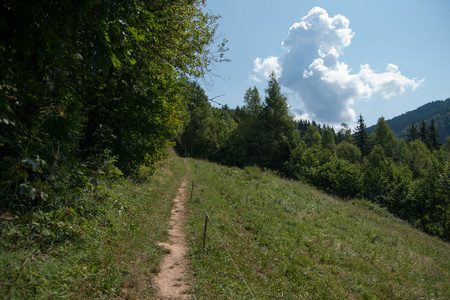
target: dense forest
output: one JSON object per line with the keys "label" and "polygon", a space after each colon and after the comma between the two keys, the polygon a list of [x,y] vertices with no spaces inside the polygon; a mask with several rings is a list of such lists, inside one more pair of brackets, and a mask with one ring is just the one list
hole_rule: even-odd
{"label": "dense forest", "polygon": [[[408,130],[413,123],[418,128],[422,120],[429,122],[434,119],[436,129],[438,133],[438,141],[441,143],[445,143],[446,137],[450,135],[450,97],[444,101],[439,100],[428,103],[412,111],[410,111],[386,121],[386,122],[395,134],[397,138],[407,138]],[[374,125],[367,128],[369,133],[373,133],[377,125]]]}
{"label": "dense forest", "polygon": [[[82,234],[88,221],[94,220],[102,205],[86,195],[95,189],[97,175],[102,174],[109,176],[133,175],[143,163],[153,168],[171,146],[182,127],[181,117],[187,100],[188,80],[208,74],[212,65],[223,60],[226,41],[219,41],[215,34],[218,18],[203,11],[204,1],[191,0],[171,1],[88,0],[80,1],[6,1],[0,7],[0,219],[14,222],[0,223],[2,240],[15,242],[21,236],[27,236],[25,240],[46,241],[52,244]],[[17,224],[23,224],[30,231],[25,235],[20,235]],[[66,211],[71,217],[68,224]],[[56,236],[48,232],[59,232]]]}
{"label": "dense forest", "polygon": [[433,118],[429,121],[422,120],[417,127],[413,124],[409,125],[406,139],[397,139],[384,118],[380,117],[373,133],[369,132],[361,115],[354,130],[343,122],[339,130],[311,121],[299,120],[295,121],[289,112],[287,103],[276,77],[272,74],[268,82],[263,101],[257,88],[249,88],[244,95],[245,106],[232,109],[226,107],[218,108],[212,107],[206,95],[198,84],[191,84],[193,98],[187,108],[184,131],[178,140],[176,148],[180,154],[193,157],[202,158],[232,166],[245,167],[254,165],[275,171],[282,175],[309,183],[329,193],[345,198],[362,197],[388,209],[392,214],[431,234],[450,240],[450,137],[444,145],[438,141],[439,135]]}

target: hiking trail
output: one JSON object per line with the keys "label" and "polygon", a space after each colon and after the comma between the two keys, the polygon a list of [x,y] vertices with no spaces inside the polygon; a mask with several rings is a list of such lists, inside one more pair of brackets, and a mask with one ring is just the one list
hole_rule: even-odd
{"label": "hiking trail", "polygon": [[[190,284],[187,278],[187,262],[185,255],[189,252],[185,238],[184,226],[185,222],[185,204],[188,198],[187,188],[188,182],[187,175],[182,178],[181,183],[174,201],[174,205],[171,211],[171,215],[169,223],[169,239],[165,242],[159,242],[158,245],[167,249],[169,253],[162,259],[160,271],[153,279],[152,283],[157,292],[158,299],[189,299],[188,291]],[[188,173],[189,169],[186,160],[184,160]]]}

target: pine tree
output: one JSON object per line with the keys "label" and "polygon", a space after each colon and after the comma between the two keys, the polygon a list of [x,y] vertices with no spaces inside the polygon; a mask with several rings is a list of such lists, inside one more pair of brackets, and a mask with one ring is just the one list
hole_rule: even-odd
{"label": "pine tree", "polygon": [[287,98],[282,94],[280,85],[274,73],[272,73],[269,79],[268,86],[266,90],[265,104],[262,111],[263,137],[263,153],[261,157],[261,165],[273,169],[281,169],[285,162],[289,160],[291,147],[294,142],[299,139],[295,135],[295,122],[289,112],[287,102]]}
{"label": "pine tree", "polygon": [[438,137],[439,135],[436,129],[434,118],[432,118],[428,127],[427,132],[427,138],[429,149],[432,150],[439,149],[440,144],[438,141]]}
{"label": "pine tree", "polygon": [[355,142],[356,146],[360,149],[362,156],[363,157],[367,156],[370,152],[370,145],[369,136],[367,132],[365,123],[363,118],[361,114],[360,114],[355,130],[354,137],[355,135]]}
{"label": "pine tree", "polygon": [[408,142],[410,142],[414,141],[419,138],[419,132],[417,128],[413,122],[410,127],[408,129],[407,134]]}
{"label": "pine tree", "polygon": [[422,142],[428,146],[428,142],[427,125],[425,120],[422,120],[419,124],[419,137]]}

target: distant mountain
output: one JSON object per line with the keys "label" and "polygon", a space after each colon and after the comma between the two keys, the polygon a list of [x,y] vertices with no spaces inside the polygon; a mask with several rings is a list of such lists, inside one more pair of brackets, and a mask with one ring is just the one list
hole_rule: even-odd
{"label": "distant mountain", "polygon": [[[439,100],[428,103],[412,111],[410,111],[386,121],[389,126],[394,132],[398,138],[406,138],[406,132],[413,122],[418,127],[420,121],[424,120],[428,123],[434,117],[436,128],[439,134],[438,142],[444,143],[447,136],[450,136],[450,98],[444,100]],[[376,127],[376,124],[367,128],[368,132],[372,133]]]}

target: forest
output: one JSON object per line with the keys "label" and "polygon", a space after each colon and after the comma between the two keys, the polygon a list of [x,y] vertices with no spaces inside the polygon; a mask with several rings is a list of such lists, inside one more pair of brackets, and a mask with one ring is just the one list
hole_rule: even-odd
{"label": "forest", "polygon": [[[101,204],[88,195],[96,189],[98,176],[104,174],[111,177],[135,175],[142,164],[151,168],[166,155],[166,150],[171,147],[183,126],[181,119],[187,99],[188,80],[209,74],[212,64],[225,60],[226,40],[220,41],[215,34],[218,17],[202,11],[203,1],[192,0],[172,1],[87,0],[81,1],[7,1],[0,6],[0,209],[1,220],[13,221],[0,224],[2,240],[15,243],[24,236],[36,243],[53,244],[81,235],[101,211]],[[19,226],[24,227],[28,234],[20,234]]]}
{"label": "forest", "polygon": [[379,118],[373,133],[369,134],[363,116],[360,115],[354,131],[344,122],[337,131],[332,127],[304,120],[295,120],[289,111],[286,98],[281,92],[281,87],[273,73],[268,82],[263,100],[256,87],[248,89],[244,96],[244,106],[231,109],[225,106],[221,108],[213,107],[199,84],[191,84],[195,97],[191,99],[185,121],[185,129],[177,141],[176,148],[181,155],[206,159],[226,165],[239,167],[256,166],[278,172],[282,176],[306,182],[328,193],[344,198],[363,198],[388,209],[391,214],[431,234],[450,240],[450,175],[449,171],[450,151],[450,137],[446,138],[446,144],[439,143],[434,117],[429,122],[422,120],[417,127],[413,122],[407,129],[406,139],[398,139],[383,117]]}

